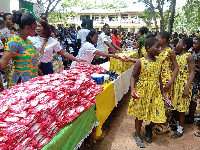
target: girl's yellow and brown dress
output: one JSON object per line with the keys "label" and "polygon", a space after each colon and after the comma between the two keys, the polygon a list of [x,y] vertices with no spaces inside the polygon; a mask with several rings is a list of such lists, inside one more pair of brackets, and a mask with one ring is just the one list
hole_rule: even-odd
{"label": "girl's yellow and brown dress", "polygon": [[127,115],[132,116],[138,118],[138,120],[143,120],[147,121],[149,120],[155,123],[162,123],[166,122],[166,118],[165,114],[164,103],[162,99],[162,95],[161,93],[160,86],[159,77],[161,73],[161,63],[159,59],[156,60],[156,62],[150,62],[145,58],[143,57],[139,60],[141,60],[141,67],[139,79],[136,85],[135,89],[137,93],[140,97],[140,99],[135,99],[131,98],[127,112]]}
{"label": "girl's yellow and brown dress", "polygon": [[[164,88],[164,85],[170,81],[172,76],[172,64],[170,54],[171,48],[169,48],[163,51],[159,54],[159,58],[161,61],[162,67],[162,71],[161,75],[163,86]],[[166,97],[170,100],[172,100],[172,94],[173,88],[169,89],[169,90],[165,92]]]}
{"label": "girl's yellow and brown dress", "polygon": [[189,76],[189,69],[187,61],[188,57],[190,54],[191,53],[186,53],[182,55],[177,55],[176,58],[178,63],[179,69],[178,75],[177,76],[174,82],[174,88],[173,93],[172,102],[174,106],[174,109],[172,110],[177,110],[179,112],[187,112],[189,109],[190,102],[191,100],[192,90],[193,84],[191,84],[189,91],[189,98],[182,98],[183,92],[187,84]]}

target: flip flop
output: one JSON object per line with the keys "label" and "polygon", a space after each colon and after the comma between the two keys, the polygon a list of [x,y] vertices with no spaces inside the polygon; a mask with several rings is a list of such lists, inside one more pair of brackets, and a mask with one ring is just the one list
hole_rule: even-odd
{"label": "flip flop", "polygon": [[138,147],[143,148],[145,148],[146,147],[144,142],[140,135],[136,135],[136,133],[133,137]]}

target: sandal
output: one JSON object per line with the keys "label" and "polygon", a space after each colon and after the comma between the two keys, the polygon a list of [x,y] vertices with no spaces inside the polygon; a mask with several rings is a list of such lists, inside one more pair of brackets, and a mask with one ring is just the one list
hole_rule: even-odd
{"label": "sandal", "polygon": [[175,132],[173,132],[175,133],[171,135],[171,139],[172,138],[176,139],[181,137],[181,136],[184,134],[177,131]]}
{"label": "sandal", "polygon": [[133,137],[136,142],[137,146],[141,148],[145,148],[146,147],[144,142],[143,141],[143,140],[140,135],[136,135],[136,133]]}
{"label": "sandal", "polygon": [[170,128],[168,123],[167,126],[161,124],[159,125],[155,128],[155,133],[160,134],[165,133],[170,131]]}
{"label": "sandal", "polygon": [[149,143],[153,142],[152,141],[152,130],[149,125],[146,125],[145,127],[146,133],[145,140]]}
{"label": "sandal", "polygon": [[196,132],[194,135],[198,137],[200,137],[200,132]]}

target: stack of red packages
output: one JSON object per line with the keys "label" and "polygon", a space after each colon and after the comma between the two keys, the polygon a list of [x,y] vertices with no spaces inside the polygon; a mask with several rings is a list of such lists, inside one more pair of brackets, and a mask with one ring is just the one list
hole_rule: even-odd
{"label": "stack of red packages", "polygon": [[90,75],[94,73],[99,74],[103,74],[108,70],[106,70],[102,67],[96,65],[86,64],[80,63],[78,64],[74,67],[73,68],[82,71],[80,72],[85,72],[86,74],[90,76]]}
{"label": "stack of red packages", "polygon": [[49,142],[60,129],[65,126],[69,123],[75,118],[79,116],[83,112],[90,108],[95,102],[95,96],[99,94],[103,90],[102,86],[98,85],[85,73],[80,73],[80,70],[74,69],[70,69],[70,70],[57,73],[40,77],[40,76],[30,80],[27,82],[16,85],[0,94],[0,149],[14,149],[18,150],[29,149],[27,150],[36,149],[40,149]]}

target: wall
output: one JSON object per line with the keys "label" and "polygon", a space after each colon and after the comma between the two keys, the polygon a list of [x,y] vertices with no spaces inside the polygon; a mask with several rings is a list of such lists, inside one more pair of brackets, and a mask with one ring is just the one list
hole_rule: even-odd
{"label": "wall", "polygon": [[10,0],[0,0],[0,12],[10,13]]}

